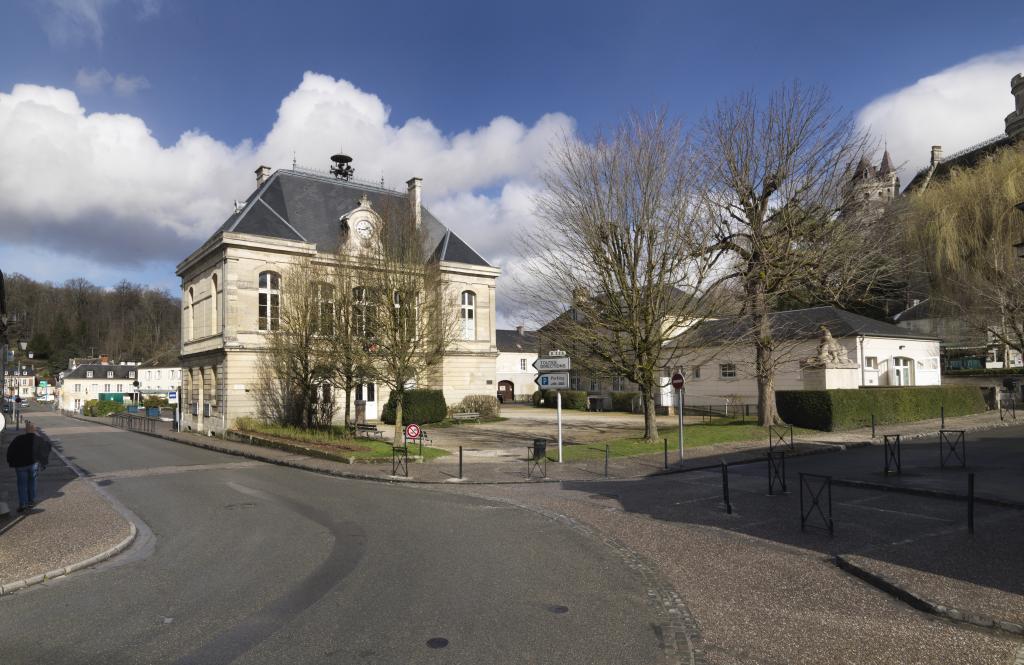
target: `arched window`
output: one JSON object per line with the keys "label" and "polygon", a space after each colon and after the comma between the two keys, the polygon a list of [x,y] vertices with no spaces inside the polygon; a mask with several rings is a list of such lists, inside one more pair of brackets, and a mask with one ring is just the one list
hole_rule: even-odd
{"label": "arched window", "polygon": [[218,330],[219,308],[218,279],[216,274],[211,275],[211,309],[210,334],[216,334]]}
{"label": "arched window", "polygon": [[324,335],[333,335],[334,331],[334,319],[335,315],[334,290],[330,284],[319,282],[314,285],[317,301],[318,321],[315,327],[318,333]]}
{"label": "arched window", "polygon": [[259,304],[258,311],[260,331],[273,331],[279,329],[280,305],[280,277],[276,272],[264,271],[259,274]]}
{"label": "arched window", "polygon": [[471,291],[462,291],[461,298],[461,305],[460,316],[462,328],[462,340],[475,340],[475,294]]}
{"label": "arched window", "polygon": [[190,287],[188,290],[186,323],[187,327],[186,331],[187,339],[191,340],[194,339],[194,288]]}

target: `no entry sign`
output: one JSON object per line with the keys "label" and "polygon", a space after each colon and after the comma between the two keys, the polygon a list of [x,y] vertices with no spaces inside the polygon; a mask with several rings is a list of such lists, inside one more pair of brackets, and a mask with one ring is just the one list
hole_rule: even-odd
{"label": "no entry sign", "polygon": [[675,372],[672,377],[671,380],[672,387],[677,390],[681,390],[684,385],[684,375],[680,372]]}
{"label": "no entry sign", "polygon": [[414,424],[409,424],[405,430],[405,436],[410,439],[418,439],[421,433],[420,425]]}

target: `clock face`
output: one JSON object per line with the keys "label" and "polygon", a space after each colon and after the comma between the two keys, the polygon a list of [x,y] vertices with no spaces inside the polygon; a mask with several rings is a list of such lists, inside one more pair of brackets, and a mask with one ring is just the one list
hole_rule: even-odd
{"label": "clock face", "polygon": [[361,220],[355,224],[355,229],[357,233],[361,238],[365,239],[369,238],[373,231],[372,225],[369,221],[364,219],[365,220]]}

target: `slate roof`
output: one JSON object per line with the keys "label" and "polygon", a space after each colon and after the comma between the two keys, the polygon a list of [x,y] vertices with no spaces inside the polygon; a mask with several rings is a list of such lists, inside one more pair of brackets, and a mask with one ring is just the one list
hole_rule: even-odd
{"label": "slate roof", "polygon": [[[938,338],[918,333],[887,323],[842,310],[831,305],[811,308],[777,312],[770,314],[770,324],[775,338],[781,340],[818,339],[821,335],[820,326],[825,325],[834,338],[859,336],[933,340]],[[731,317],[705,321],[694,328],[687,343],[694,345],[713,345],[741,339],[752,332],[751,319],[746,317]]]}
{"label": "slate roof", "polygon": [[[362,197],[367,197],[375,210],[381,211],[395,205],[408,206],[408,194],[351,181],[346,181],[296,170],[278,170],[252,193],[240,210],[229,216],[216,233],[233,232],[314,243],[319,251],[336,251],[339,243],[339,218],[359,207]],[[466,243],[438,220],[427,208],[422,207],[422,224],[426,238],[426,254],[434,259],[490,267],[488,263]]]}
{"label": "slate roof", "polygon": [[[138,377],[138,366],[130,365],[116,365],[108,364],[104,365],[96,364],[85,364],[77,367],[69,372],[63,373],[63,380],[74,379],[87,379],[86,371],[94,371],[93,380],[106,379],[108,370],[114,373],[112,380],[133,380]],[[136,378],[129,377],[129,371],[136,372]]]}
{"label": "slate roof", "polygon": [[982,158],[995,152],[1001,148],[1012,144],[1015,140],[1005,134],[1001,134],[988,140],[940,159],[938,164],[934,166],[934,171],[929,174],[933,166],[927,166],[918,172],[903,191],[904,194],[919,189],[932,180],[947,177],[954,167],[965,168],[973,168]]}
{"label": "slate roof", "polygon": [[499,352],[526,353],[537,353],[539,346],[539,337],[537,332],[533,331],[525,331],[520,335],[516,329],[496,329],[496,345]]}

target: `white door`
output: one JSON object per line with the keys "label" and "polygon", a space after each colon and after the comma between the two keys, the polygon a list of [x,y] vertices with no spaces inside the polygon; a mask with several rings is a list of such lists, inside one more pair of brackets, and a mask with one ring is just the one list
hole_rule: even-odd
{"label": "white door", "polygon": [[374,383],[360,384],[356,386],[355,396],[355,400],[365,400],[366,404],[366,409],[365,416],[367,420],[376,420],[378,416],[376,396],[376,387]]}
{"label": "white door", "polygon": [[913,385],[912,374],[912,360],[905,357],[897,357],[893,359],[894,385],[901,386],[908,386]]}

